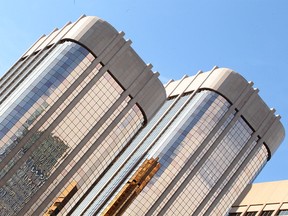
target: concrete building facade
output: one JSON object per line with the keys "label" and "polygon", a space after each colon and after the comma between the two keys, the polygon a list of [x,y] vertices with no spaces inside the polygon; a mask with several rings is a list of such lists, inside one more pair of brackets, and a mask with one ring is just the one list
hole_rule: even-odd
{"label": "concrete building facade", "polygon": [[[1,173],[0,192],[0,215],[41,215],[51,206],[48,211],[66,213],[82,196],[86,191],[106,170],[121,154],[123,150],[129,146],[129,142],[137,133],[151,118],[163,103],[166,97],[164,88],[158,78],[158,73],[151,72],[151,65],[146,65],[130,46],[130,41],[125,40],[122,32],[118,32],[108,23],[96,17],[84,17],[73,23],[69,23],[61,29],[55,29],[50,35],[41,37],[16,63],[0,80],[1,90],[0,107],[0,135],[1,139],[0,166]],[[59,200],[64,194],[69,195],[69,199],[65,199],[66,206],[56,207],[65,203]]]}
{"label": "concrete building facade", "polygon": [[284,180],[282,181],[270,182],[258,183],[247,186],[241,195],[232,206],[230,210],[229,216],[276,216],[280,215],[287,216],[288,214],[288,180]]}

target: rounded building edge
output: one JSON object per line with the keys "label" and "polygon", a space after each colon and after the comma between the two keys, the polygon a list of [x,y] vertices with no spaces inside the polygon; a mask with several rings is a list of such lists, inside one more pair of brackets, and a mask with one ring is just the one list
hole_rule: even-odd
{"label": "rounded building edge", "polygon": [[147,120],[150,121],[164,103],[166,100],[166,93],[162,83],[161,82],[158,78],[158,73],[154,73],[152,78],[150,82],[146,85],[140,93],[140,97],[138,102],[139,106],[143,109],[146,115]]}
{"label": "rounded building edge", "polygon": [[[119,34],[119,32],[110,24],[104,20],[98,17],[94,16],[86,16],[81,18],[75,22],[69,25],[73,26],[61,40],[74,40],[88,48],[93,54],[97,57],[104,51]],[[117,44],[121,44],[125,41],[123,37],[121,37],[120,41],[113,46],[117,46]],[[104,64],[107,62],[103,62]]]}
{"label": "rounded building edge", "polygon": [[279,119],[278,117],[276,120],[276,121],[272,127],[271,126],[269,133],[268,131],[267,139],[265,142],[266,145],[270,152],[270,154],[268,160],[269,160],[271,156],[275,153],[278,148],[283,141],[285,137],[285,130],[283,125]]}
{"label": "rounded building edge", "polygon": [[[122,85],[124,89],[131,88],[130,96],[135,97],[138,95],[137,103],[144,113],[143,113],[148,122],[163,104],[166,99],[166,93],[163,85],[158,77],[158,73],[153,73],[151,69],[153,65],[147,65],[129,44],[129,42],[124,50],[125,41],[121,34],[120,39],[112,46],[108,50],[115,48],[119,50],[122,48],[122,51],[114,56],[106,55],[100,60],[105,64],[109,63],[109,71],[118,81]],[[72,38],[87,47],[97,56],[101,54],[105,48],[109,46],[112,42],[120,33],[109,23],[97,17],[92,16],[88,16],[81,19],[75,26],[75,28],[80,28],[80,34],[78,30],[74,33],[67,34],[67,37]],[[145,83],[144,87],[141,89],[137,89],[144,84]]]}
{"label": "rounded building edge", "polygon": [[[265,136],[266,137],[264,141],[265,145],[268,149],[268,161],[278,148],[283,141],[285,136],[285,130],[283,125],[280,120],[280,116],[274,116],[274,110],[269,107],[257,92],[254,99],[244,111],[242,116],[248,123],[258,134],[261,137]],[[212,86],[215,90],[234,103],[236,99],[241,94],[248,83],[244,77],[238,73],[228,68],[217,68],[211,78],[213,79],[213,75],[216,76],[218,72],[222,73],[225,81],[219,85]],[[262,126],[263,120],[267,115],[271,115],[270,119],[265,126]],[[257,89],[253,89],[252,85],[250,85],[251,91],[258,91]]]}
{"label": "rounded building edge", "polygon": [[[112,41],[119,33],[114,27],[107,22],[98,17],[94,16],[90,16],[82,15],[78,20],[74,22],[70,22],[65,25],[60,29],[55,30],[48,35],[43,37],[34,44],[22,57],[22,58],[40,50],[50,46],[60,41],[69,40],[74,41],[82,45],[90,50],[95,56],[99,56],[103,51]],[[123,37],[121,41],[124,41]]]}
{"label": "rounded building edge", "polygon": [[[253,99],[243,111],[242,116],[257,134],[259,137],[263,137],[267,133],[264,143],[268,149],[269,155],[269,159],[274,153],[283,141],[285,135],[285,131],[279,117],[275,116],[273,111],[270,109],[257,92],[258,90],[253,88],[253,83],[248,82],[245,78],[238,73],[228,68],[216,68],[215,70],[201,73],[197,76],[188,77],[184,79],[171,82],[167,85],[166,90],[167,94],[171,97],[178,95],[185,89],[185,92],[192,92],[198,89],[206,89],[214,91],[226,98],[233,105],[247,87],[250,93],[254,92],[257,93]],[[268,122],[263,127],[262,122],[265,117],[270,115]],[[249,100],[246,95],[244,101]],[[238,107],[234,107],[238,110]]]}
{"label": "rounded building edge", "polygon": [[[112,25],[98,17],[94,16],[84,16],[83,16],[73,23],[69,23],[62,28],[54,31],[49,35],[42,38],[31,47],[28,52],[24,54],[24,57],[43,48],[51,46],[56,43],[67,40],[76,42],[83,46],[97,57],[100,57],[100,61],[105,65],[108,64],[108,70],[124,89],[131,88],[130,96],[134,97],[139,94],[137,103],[148,121],[152,118],[157,111],[162,105],[166,99],[166,94],[165,89],[158,77],[158,73],[153,73],[151,69],[152,65],[147,65],[139,56],[130,45],[130,41],[126,41],[123,37],[124,33],[119,33]],[[144,89],[139,89],[141,85]]]}

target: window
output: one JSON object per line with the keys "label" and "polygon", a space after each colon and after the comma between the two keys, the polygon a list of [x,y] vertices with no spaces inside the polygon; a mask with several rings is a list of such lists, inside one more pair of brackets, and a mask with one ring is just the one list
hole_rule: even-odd
{"label": "window", "polygon": [[229,213],[229,215],[227,216],[239,216],[243,213],[242,212],[238,212],[236,213]]}
{"label": "window", "polygon": [[288,216],[288,209],[284,210],[280,210],[277,215],[286,216]]}
{"label": "window", "polygon": [[254,212],[248,212],[244,215],[247,216],[254,216],[258,213],[256,211]]}
{"label": "window", "polygon": [[272,211],[261,211],[263,212],[259,215],[262,216],[271,216],[273,214],[274,210],[270,210]]}

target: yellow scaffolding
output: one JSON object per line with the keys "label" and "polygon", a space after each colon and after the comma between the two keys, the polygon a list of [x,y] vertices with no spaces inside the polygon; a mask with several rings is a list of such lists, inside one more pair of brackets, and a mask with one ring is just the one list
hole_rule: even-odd
{"label": "yellow scaffolding", "polygon": [[160,163],[158,162],[158,158],[155,159],[151,158],[152,159],[146,159],[143,163],[135,173],[111,202],[102,213],[101,216],[116,216],[122,215],[124,211],[125,211],[135,198],[143,189],[159,169],[160,167]]}
{"label": "yellow scaffolding", "polygon": [[63,191],[60,195],[60,196],[56,198],[56,199],[54,202],[44,214],[43,216],[56,216],[72,197],[77,191],[77,185],[76,181],[72,181]]}

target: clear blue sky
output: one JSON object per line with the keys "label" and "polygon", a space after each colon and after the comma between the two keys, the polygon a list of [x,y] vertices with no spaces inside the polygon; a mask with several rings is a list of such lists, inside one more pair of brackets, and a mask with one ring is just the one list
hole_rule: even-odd
{"label": "clear blue sky", "polygon": [[[255,87],[260,89],[260,94],[270,107],[274,107],[281,116],[284,127],[288,130],[287,120],[288,112],[288,0],[282,0],[181,0],[55,0],[43,1],[39,0],[11,1],[0,0],[0,76],[43,34],[48,34],[56,27],[61,27],[69,21],[76,21],[79,16],[83,14],[97,16],[109,22],[118,30],[126,33],[125,37],[132,40],[132,46],[146,63],[153,63],[155,71],[159,71],[161,80],[165,82],[171,78],[180,79],[184,74],[193,75],[199,70],[210,70],[214,65],[231,68],[244,76],[248,81],[253,80]],[[287,138],[255,181],[257,182],[272,181],[288,179],[288,151]]]}

